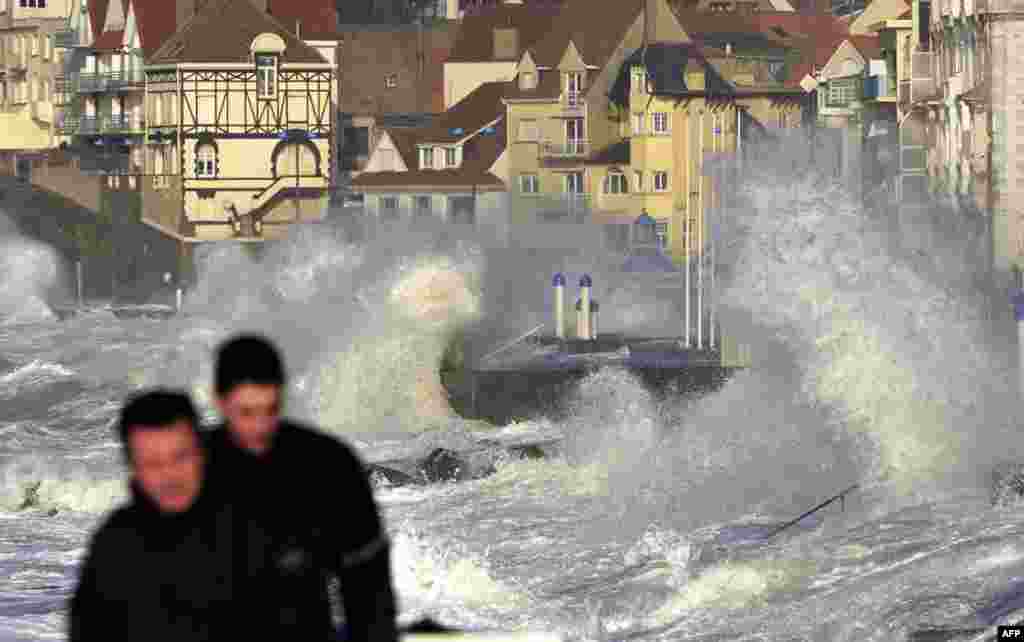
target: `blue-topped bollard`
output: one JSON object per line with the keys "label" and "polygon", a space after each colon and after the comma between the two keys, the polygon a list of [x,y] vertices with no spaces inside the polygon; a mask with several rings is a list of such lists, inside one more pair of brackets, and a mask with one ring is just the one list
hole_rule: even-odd
{"label": "blue-topped bollard", "polygon": [[561,339],[565,339],[565,320],[564,315],[565,305],[564,296],[566,281],[564,274],[560,272],[554,275],[552,282],[554,290],[554,312],[555,334],[556,338]]}
{"label": "blue-topped bollard", "polygon": [[580,289],[580,307],[577,313],[577,332],[578,338],[586,340],[592,339],[590,328],[590,320],[591,294],[592,280],[589,274],[584,274],[581,278],[579,283]]}

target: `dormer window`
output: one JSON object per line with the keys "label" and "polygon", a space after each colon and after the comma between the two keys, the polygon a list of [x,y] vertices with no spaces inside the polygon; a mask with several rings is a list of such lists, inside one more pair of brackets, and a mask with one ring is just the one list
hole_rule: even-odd
{"label": "dormer window", "polygon": [[421,169],[433,169],[434,147],[424,147],[420,149],[420,165]]}
{"label": "dormer window", "polygon": [[257,93],[258,98],[266,100],[276,98],[277,56],[273,54],[255,54]]}
{"label": "dormer window", "polygon": [[533,72],[521,72],[519,75],[519,81],[520,89],[527,90],[535,89],[537,86],[537,73]]}
{"label": "dormer window", "polygon": [[583,85],[583,75],[580,73],[572,72],[566,74],[566,98],[567,104],[571,107],[576,107],[579,103]]}
{"label": "dormer window", "polygon": [[631,88],[633,93],[643,94],[646,93],[646,73],[644,67],[638,65],[631,68]]}
{"label": "dormer window", "polygon": [[454,147],[450,147],[445,149],[445,166],[451,168],[457,167],[457,149]]}

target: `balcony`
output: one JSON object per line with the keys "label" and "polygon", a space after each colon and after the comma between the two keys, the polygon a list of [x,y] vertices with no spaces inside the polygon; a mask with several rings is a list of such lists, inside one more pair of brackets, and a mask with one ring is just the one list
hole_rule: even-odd
{"label": "balcony", "polygon": [[106,79],[108,89],[112,91],[124,91],[134,89],[141,89],[144,82],[144,75],[141,69],[126,70],[110,72],[102,74]]}
{"label": "balcony", "polygon": [[69,49],[80,46],[79,33],[77,29],[63,29],[55,32],[54,37],[54,45],[56,48]]}
{"label": "balcony", "polygon": [[582,158],[589,154],[590,149],[589,142],[584,140],[568,140],[560,143],[546,142],[541,146],[541,152],[544,157],[555,158]]}
{"label": "balcony", "polygon": [[82,93],[96,93],[106,91],[108,86],[108,75],[96,73],[83,73],[78,75],[78,91]]}
{"label": "balcony", "polygon": [[88,116],[80,116],[78,119],[77,131],[73,132],[82,135],[91,135],[100,134],[102,122],[99,117],[92,115]]}
{"label": "balcony", "polygon": [[582,115],[585,107],[585,102],[581,92],[567,92],[563,94],[561,102],[563,112],[568,115]]}
{"label": "balcony", "polygon": [[895,79],[887,75],[877,75],[865,77],[864,82],[863,95],[866,100],[877,100],[881,102],[895,102],[897,95]]}
{"label": "balcony", "polygon": [[138,173],[139,168],[130,162],[130,158],[128,154],[101,155],[101,154],[86,153],[79,156],[79,168],[82,173],[96,175]]}
{"label": "balcony", "polygon": [[145,121],[140,117],[134,116],[130,114],[122,114],[105,116],[102,120],[102,133],[117,133],[124,134],[135,133],[142,134],[145,130]]}

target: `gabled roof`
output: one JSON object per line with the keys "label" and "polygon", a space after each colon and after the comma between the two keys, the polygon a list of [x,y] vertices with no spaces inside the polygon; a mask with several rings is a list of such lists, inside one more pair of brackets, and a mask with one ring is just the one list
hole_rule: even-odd
{"label": "gabled roof", "polygon": [[352,187],[357,191],[364,189],[372,191],[436,189],[470,187],[493,190],[504,190],[506,186],[502,180],[488,171],[506,148],[505,126],[496,126],[493,134],[478,134],[463,144],[463,164],[459,168],[436,170],[420,170],[418,157],[414,149],[417,142],[426,142],[421,137],[422,133],[415,130],[388,130],[407,167],[418,168],[403,172],[364,172],[352,179]]}
{"label": "gabled roof", "polygon": [[418,135],[420,142],[427,143],[450,143],[464,139],[502,116],[505,110],[502,101],[507,82],[489,82],[481,85],[445,112],[430,126],[421,130]]}
{"label": "gabled roof", "polygon": [[109,0],[89,0],[88,7],[89,17],[92,29],[92,37],[97,40],[103,31],[107,10]]}
{"label": "gabled roof", "polygon": [[168,0],[131,0],[138,32],[142,47],[144,59],[148,61],[171,35],[175,32],[177,19],[175,3]]}
{"label": "gabled roof", "polygon": [[518,61],[523,51],[527,50],[550,30],[551,21],[559,14],[560,6],[552,4],[529,5],[524,3],[520,5],[510,4],[501,4],[469,13],[463,18],[457,39],[447,62],[476,62],[495,61],[494,54],[494,30],[500,28],[515,28],[517,32],[518,50],[514,60]]}
{"label": "gabled roof", "polygon": [[851,43],[863,57],[866,61],[881,58],[881,45],[880,38],[876,36],[853,35],[848,38]]}
{"label": "gabled roof", "polygon": [[569,0],[551,23],[548,33],[530,48],[536,63],[540,66],[554,67],[559,63],[570,41],[574,43],[586,65],[604,67],[640,14],[646,0],[617,0],[600,3],[599,7],[590,0]]}
{"label": "gabled roof", "polygon": [[[631,90],[631,66],[646,64],[652,87],[652,93],[658,95],[685,95],[692,92],[706,93],[710,95],[720,95],[735,94],[735,89],[719,75],[716,69],[706,61],[694,44],[676,44],[654,43],[646,47],[634,51],[624,62],[609,93],[609,98],[618,105],[625,105]],[[685,73],[693,65],[697,65],[705,71],[705,89],[700,90],[689,87],[686,82]]]}
{"label": "gabled roof", "polygon": [[299,25],[299,37],[304,40],[334,40],[340,37],[337,21],[337,0],[267,0],[267,12],[294,33],[297,21]]}
{"label": "gabled roof", "polygon": [[247,62],[250,58],[250,46],[254,38],[261,33],[267,32],[276,34],[284,40],[286,48],[281,57],[281,62],[294,64],[327,62],[316,50],[297,38],[293,32],[271,16],[257,9],[250,0],[209,0],[172,35],[154,54],[150,64],[169,64],[185,62],[217,63],[222,62]]}

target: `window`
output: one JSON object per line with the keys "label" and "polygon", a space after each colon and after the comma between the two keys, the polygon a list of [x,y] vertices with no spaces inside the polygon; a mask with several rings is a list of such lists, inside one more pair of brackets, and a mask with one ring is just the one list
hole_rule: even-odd
{"label": "window", "polygon": [[644,114],[640,113],[635,113],[633,116],[633,134],[638,136],[644,134]]}
{"label": "window", "polygon": [[420,163],[421,169],[428,169],[433,168],[434,150],[432,147],[425,147],[420,149]]}
{"label": "window", "polygon": [[425,216],[432,215],[432,200],[431,196],[416,196],[414,200],[415,212],[416,216]]}
{"label": "window", "polygon": [[196,152],[196,157],[195,176],[201,178],[211,178],[216,176],[216,152],[213,146],[207,143],[198,145]]}
{"label": "window", "polygon": [[647,78],[644,68],[640,66],[634,66],[631,71],[631,89],[633,93],[639,93],[641,94],[646,93]]}
{"label": "window", "polygon": [[43,56],[45,60],[50,60],[52,56],[53,46],[53,36],[45,36],[43,44]]}
{"label": "window", "polygon": [[277,63],[276,56],[271,54],[256,54],[255,58],[256,70],[257,95],[259,99],[272,99],[276,97],[276,71]]}
{"label": "window", "polygon": [[575,107],[579,104],[582,91],[582,73],[566,73],[566,97],[567,105],[571,107]]}
{"label": "window", "polygon": [[457,152],[456,148],[445,148],[445,167],[457,167],[456,152]]}
{"label": "window", "polygon": [[398,197],[382,197],[380,200],[380,210],[381,218],[391,220],[398,219]]}
{"label": "window", "polygon": [[39,51],[39,42],[40,36],[35,34],[29,36],[31,43],[31,56],[38,56],[40,52]]}
{"label": "window", "polygon": [[634,171],[634,192],[640,193],[644,191],[644,179],[643,172],[639,171]]}
{"label": "window", "polygon": [[858,78],[843,78],[828,80],[828,104],[831,106],[844,106],[856,99],[857,83]]}
{"label": "window", "polygon": [[535,174],[522,174],[520,177],[520,193],[535,194],[539,192],[539,187],[538,176]]}
{"label": "window", "polygon": [[397,74],[389,74],[385,76],[385,88],[392,89],[397,87]]}
{"label": "window", "polygon": [[537,75],[532,72],[522,72],[519,79],[520,88],[525,90],[528,89],[534,89],[537,85]]}
{"label": "window", "polygon": [[659,171],[654,173],[654,190],[657,192],[663,192],[668,190],[668,173],[664,171]]}
{"label": "window", "polygon": [[575,195],[583,194],[583,174],[580,172],[572,172],[566,175],[566,192]]}
{"label": "window", "polygon": [[668,114],[664,112],[658,112],[653,114],[653,129],[655,134],[664,134],[668,132]]}
{"label": "window", "polygon": [[539,137],[538,125],[536,120],[519,120],[518,140],[524,142],[536,142]]}
{"label": "window", "polygon": [[625,175],[619,172],[612,172],[607,176],[604,188],[604,192],[610,194],[624,194],[628,192],[626,179]]}

